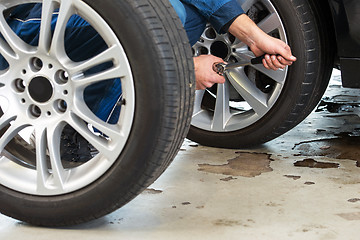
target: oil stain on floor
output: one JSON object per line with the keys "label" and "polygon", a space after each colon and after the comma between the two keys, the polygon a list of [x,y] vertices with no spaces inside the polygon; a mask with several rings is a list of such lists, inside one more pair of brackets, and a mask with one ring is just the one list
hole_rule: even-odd
{"label": "oil stain on floor", "polygon": [[339,168],[339,164],[338,163],[324,162],[320,162],[313,160],[315,159],[307,158],[302,161],[298,161],[294,163],[294,166],[299,167],[319,168]]}
{"label": "oil stain on floor", "polygon": [[324,156],[332,158],[343,159],[347,159],[351,160],[360,161],[360,136],[352,136],[349,135],[345,136],[339,136],[336,138],[317,140],[299,143],[293,149],[299,151],[300,156]]}
{"label": "oil stain on floor", "polygon": [[270,154],[260,153],[256,153],[238,152],[239,156],[235,158],[228,160],[228,163],[223,165],[199,164],[199,171],[218,174],[233,176],[253,177],[261,175],[262,173],[274,171],[270,166],[271,161]]}

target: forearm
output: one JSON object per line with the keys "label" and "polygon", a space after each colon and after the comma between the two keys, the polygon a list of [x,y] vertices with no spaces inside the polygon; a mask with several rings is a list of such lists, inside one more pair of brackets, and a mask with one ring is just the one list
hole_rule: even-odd
{"label": "forearm", "polygon": [[243,14],[235,19],[235,21],[231,24],[229,28],[229,32],[246,44],[250,47],[251,51],[257,56],[264,55],[262,54],[266,53],[263,63],[266,68],[276,70],[279,68],[283,68],[287,65],[291,65],[297,59],[292,54],[289,46],[284,42],[279,39],[272,37],[260,29],[247,15]]}
{"label": "forearm", "polygon": [[243,14],[235,19],[234,21],[229,27],[228,31],[243,42],[250,47],[254,45],[257,41],[266,35],[247,15]]}

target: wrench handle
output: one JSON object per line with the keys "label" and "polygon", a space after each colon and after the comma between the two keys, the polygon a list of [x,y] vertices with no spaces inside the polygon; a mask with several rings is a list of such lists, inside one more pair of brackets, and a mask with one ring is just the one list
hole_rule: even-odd
{"label": "wrench handle", "polygon": [[255,65],[256,64],[262,64],[262,60],[265,58],[265,54],[258,57],[254,58],[251,59],[251,64]]}

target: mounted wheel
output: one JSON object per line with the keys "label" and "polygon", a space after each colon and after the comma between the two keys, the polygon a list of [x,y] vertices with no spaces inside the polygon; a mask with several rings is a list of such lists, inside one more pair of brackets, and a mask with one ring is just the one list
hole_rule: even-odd
{"label": "mounted wheel", "polygon": [[[169,2],[165,0],[46,0],[40,1],[0,0],[0,62],[0,101],[1,107],[0,132],[0,213],[32,224],[46,226],[57,226],[77,224],[100,217],[126,204],[154,181],[165,170],[177,153],[190,125],[194,92],[194,82],[191,49],[181,23]],[[119,112],[112,120],[102,118],[97,113],[99,106],[91,104],[92,99],[98,100],[109,98],[103,86],[119,87],[109,112]],[[71,159],[62,151],[69,147],[67,140],[79,141],[89,147],[90,153],[85,159]],[[22,16],[38,13],[40,17],[25,21],[16,21]],[[28,26],[31,34],[25,36],[23,29]],[[76,135],[76,140],[69,137],[68,131]]]}
{"label": "mounted wheel", "polygon": [[[226,83],[216,85],[209,89],[196,92],[194,111],[188,138],[203,145],[227,148],[239,148],[257,145],[273,139],[290,130],[304,119],[313,109],[319,101],[327,86],[333,66],[332,34],[327,27],[328,22],[324,20],[324,13],[317,11],[320,5],[317,1],[297,0],[293,1],[279,0],[239,0],[248,16],[264,31],[272,36],[280,39],[289,44],[297,60],[293,65],[282,70],[274,71],[265,69],[262,65],[253,65],[229,70],[226,79]],[[228,62],[234,62],[255,57],[245,44],[229,34],[219,35],[209,24],[200,39],[193,47],[193,52],[195,56],[202,54],[212,54],[222,58]]]}

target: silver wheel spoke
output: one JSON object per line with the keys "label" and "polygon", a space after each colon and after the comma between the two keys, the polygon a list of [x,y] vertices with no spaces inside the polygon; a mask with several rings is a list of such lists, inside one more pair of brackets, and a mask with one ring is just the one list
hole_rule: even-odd
{"label": "silver wheel spoke", "polygon": [[74,82],[74,84],[76,88],[84,88],[90,85],[100,81],[105,80],[119,78],[124,76],[124,72],[122,68],[119,66],[115,66],[111,68],[110,68],[98,73],[93,74],[89,76],[84,77],[79,79],[75,79]]}
{"label": "silver wheel spoke", "polygon": [[275,13],[271,13],[270,15],[265,18],[260,22],[257,24],[259,28],[263,30],[264,32],[269,33],[270,33],[275,30],[281,28],[281,26],[282,26],[279,18],[277,14]]}
{"label": "silver wheel spoke", "polygon": [[[0,96],[3,96],[7,98],[9,93],[9,89],[8,86],[10,86],[10,83],[9,78],[11,78],[11,72],[7,69],[5,70],[0,71],[0,88],[1,92],[0,91]],[[3,87],[7,87],[6,88],[2,89]]]}
{"label": "silver wheel spoke", "polygon": [[214,115],[212,126],[212,129],[216,131],[223,131],[225,128],[227,122],[230,118],[231,117],[229,105],[229,89],[227,81],[225,84],[218,84],[217,89],[216,101]]}
{"label": "silver wheel spoke", "polygon": [[246,13],[250,8],[252,6],[253,6],[256,1],[257,0],[242,0],[242,2],[241,6]]}
{"label": "silver wheel spoke", "polygon": [[48,169],[46,153],[47,149],[46,128],[38,128],[36,130],[35,128],[36,144],[36,160],[37,182],[37,192],[40,193],[46,193],[49,189],[48,185],[47,183],[51,176]]}
{"label": "silver wheel spoke", "polygon": [[6,60],[6,61],[10,63],[16,61],[17,59],[17,57],[15,53],[9,45],[1,38],[0,39],[0,53]]}
{"label": "silver wheel spoke", "polygon": [[247,51],[248,47],[245,43],[238,40],[237,39],[231,47],[234,49],[246,49]]}
{"label": "silver wheel spoke", "polygon": [[63,190],[66,179],[69,172],[69,171],[64,169],[62,163],[61,164],[60,149],[61,129],[59,125],[56,126],[47,128],[46,137],[47,135],[47,144],[46,144],[49,152],[51,169],[52,183],[53,187],[58,190]]}
{"label": "silver wheel spoke", "polygon": [[234,57],[238,60],[240,61],[244,60],[248,60],[249,61],[256,56],[249,50],[247,49],[239,52],[233,52],[232,55]]}
{"label": "silver wheel spoke", "polygon": [[22,122],[22,121],[18,119],[11,122],[9,127],[1,137],[0,140],[0,153],[10,141],[23,129],[27,126],[27,125]]}
{"label": "silver wheel spoke", "polygon": [[254,68],[259,71],[266,75],[278,83],[283,84],[284,84],[286,77],[287,67],[284,69],[278,69],[277,71],[271,70],[266,69],[263,65],[259,64],[255,65],[253,65]]}
{"label": "silver wheel spoke", "polygon": [[[20,54],[28,51],[29,50],[29,46],[21,39],[17,36],[15,32],[11,29],[6,20],[3,14],[0,14],[0,32],[5,40],[0,41],[1,45],[1,52],[8,61],[15,59],[18,59]],[[0,12],[3,12],[3,10],[0,5]]]}
{"label": "silver wheel spoke", "polygon": [[202,111],[201,107],[201,103],[204,95],[205,94],[205,90],[199,90],[197,91],[196,92],[194,106],[193,117],[195,116]]}
{"label": "silver wheel spoke", "polygon": [[[57,20],[55,30],[52,39],[50,52],[52,53],[60,59],[67,57],[67,55],[65,51],[65,44],[64,42],[66,26],[68,21],[73,14],[74,13],[74,9],[72,7],[72,1],[62,1],[60,6],[58,18]],[[45,34],[43,44],[46,44],[46,42],[49,37],[46,32],[42,32]],[[46,22],[45,24],[44,31],[46,31],[45,26],[46,28]],[[47,15],[49,14],[48,12]]]}
{"label": "silver wheel spoke", "polygon": [[[85,135],[84,137],[88,135],[90,136],[90,131],[88,130],[86,131],[84,126],[86,125],[82,125],[86,122],[86,123],[91,125],[98,130],[109,137],[110,139],[120,141],[122,140],[124,136],[123,136],[121,131],[117,125],[114,125],[108,124],[103,121],[94,115],[86,105],[85,103],[80,103],[77,105],[77,109],[81,109],[81,111],[77,110],[79,111],[74,110],[74,115],[72,115],[72,119],[74,124],[74,127]],[[96,145],[97,144],[103,144],[102,142],[96,143],[99,142],[95,140],[95,138],[88,138],[91,139],[89,140],[94,139],[90,142]]]}
{"label": "silver wheel spoke", "polygon": [[16,114],[14,114],[9,110],[5,112],[0,118],[0,130],[1,130],[5,127],[12,121],[16,119]]}
{"label": "silver wheel spoke", "polygon": [[[6,70],[0,70],[0,88],[6,85],[7,81],[8,77],[7,79],[6,74],[9,72]],[[1,96],[1,92],[0,94]]]}
{"label": "silver wheel spoke", "polygon": [[241,70],[228,70],[226,73],[227,78],[236,90],[247,102],[254,110],[257,114],[261,116],[266,113],[268,109],[267,98],[267,94],[266,94],[259,90],[253,82],[248,79],[242,68]]}
{"label": "silver wheel spoke", "polygon": [[41,24],[39,36],[39,47],[38,45],[39,50],[45,52],[45,53],[49,52],[50,48],[51,40],[52,36],[51,27],[51,23],[53,15],[53,12],[55,8],[55,2],[52,0],[44,0],[42,4],[42,11]]}
{"label": "silver wheel spoke", "polygon": [[[96,56],[90,59],[84,61],[80,63],[75,62],[71,62],[68,66],[66,66],[71,74],[82,73],[91,68],[107,62],[113,62],[117,57],[121,51],[121,50],[118,45],[114,45],[104,51]],[[121,71],[120,70],[115,77],[120,77],[124,76],[125,72],[124,70],[121,75]],[[88,81],[88,79],[81,79],[83,80],[78,80],[81,81]],[[104,77],[109,77],[111,78],[113,76],[106,76]],[[101,77],[99,78],[100,77],[96,78],[101,80]]]}

